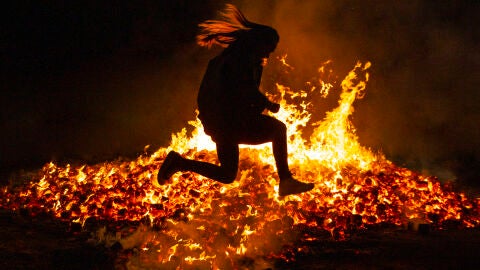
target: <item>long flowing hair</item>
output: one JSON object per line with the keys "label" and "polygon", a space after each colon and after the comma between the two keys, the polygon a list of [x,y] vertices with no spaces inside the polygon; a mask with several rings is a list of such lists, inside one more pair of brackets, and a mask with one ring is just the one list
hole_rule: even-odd
{"label": "long flowing hair", "polygon": [[277,37],[278,42],[278,35],[274,29],[268,26],[263,25],[251,22],[247,20],[243,13],[235,6],[231,4],[227,4],[225,10],[218,13],[222,19],[218,20],[207,20],[199,24],[200,32],[197,36],[197,43],[201,46],[209,48],[213,45],[218,45],[225,48],[247,33],[252,32],[259,32],[255,30],[263,30],[262,33],[266,30],[270,32],[274,32]]}

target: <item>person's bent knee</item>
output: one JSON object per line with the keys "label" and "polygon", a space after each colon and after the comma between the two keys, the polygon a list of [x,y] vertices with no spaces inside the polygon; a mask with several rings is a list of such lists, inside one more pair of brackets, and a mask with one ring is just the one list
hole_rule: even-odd
{"label": "person's bent knee", "polygon": [[287,129],[286,125],[282,122],[278,120],[277,120],[272,130],[272,132],[273,130],[275,135],[285,135],[287,131]]}
{"label": "person's bent knee", "polygon": [[231,172],[228,172],[221,176],[222,177],[218,180],[221,182],[225,184],[229,184],[234,182],[236,178],[236,171],[235,173]]}
{"label": "person's bent knee", "polygon": [[286,124],[280,121],[277,122],[279,122],[278,124],[278,128],[280,132],[285,133],[286,133],[287,129],[286,125],[284,125]]}

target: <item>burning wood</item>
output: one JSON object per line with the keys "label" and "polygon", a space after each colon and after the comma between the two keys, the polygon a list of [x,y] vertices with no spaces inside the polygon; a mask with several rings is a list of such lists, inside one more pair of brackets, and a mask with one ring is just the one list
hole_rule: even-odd
{"label": "burning wood", "polygon": [[[302,137],[302,130],[309,122],[312,103],[305,91],[292,91],[287,86],[276,85],[283,104],[279,118],[288,125],[290,160],[298,178],[316,185],[311,192],[279,198],[274,167],[267,165],[273,163],[270,146],[242,147],[240,155],[240,180],[230,185],[223,185],[191,173],[175,174],[171,185],[155,187],[151,184],[168,151],[174,150],[188,157],[216,163],[215,146],[205,134],[198,120],[190,122],[196,128],[189,137],[185,129],[173,136],[171,145],[150,154],[144,154],[132,161],[113,161],[95,165],[62,166],[52,163],[45,165],[27,185],[15,189],[3,188],[0,208],[16,210],[27,209],[31,214],[48,213],[59,219],[81,225],[83,229],[92,232],[93,238],[109,246],[120,243],[124,249],[138,249],[126,262],[140,267],[229,268],[246,262],[250,258],[260,258],[256,262],[264,262],[264,258],[281,258],[286,261],[296,259],[292,254],[301,250],[297,243],[320,240],[327,231],[334,239],[344,239],[367,228],[387,224],[400,227],[420,219],[424,224],[420,230],[438,230],[454,225],[459,228],[480,226],[480,205],[478,199],[470,199],[443,186],[433,177],[426,177],[393,164],[380,154],[376,154],[360,145],[349,117],[353,111],[353,102],[364,95],[370,63],[358,63],[341,84],[342,91],[338,107],[328,113],[323,121],[319,122],[308,141]],[[286,103],[294,92],[303,100],[297,104]],[[323,86],[331,83],[321,81]]]}

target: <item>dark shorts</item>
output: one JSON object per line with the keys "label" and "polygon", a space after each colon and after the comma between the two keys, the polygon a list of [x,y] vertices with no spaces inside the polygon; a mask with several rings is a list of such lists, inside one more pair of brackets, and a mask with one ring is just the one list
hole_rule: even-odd
{"label": "dark shorts", "polygon": [[281,132],[285,133],[285,124],[273,117],[267,115],[259,114],[260,115],[251,116],[238,120],[234,120],[222,123],[210,123],[207,121],[202,120],[206,134],[212,137],[215,142],[224,142],[242,144],[260,144],[272,141],[272,139],[277,133]]}

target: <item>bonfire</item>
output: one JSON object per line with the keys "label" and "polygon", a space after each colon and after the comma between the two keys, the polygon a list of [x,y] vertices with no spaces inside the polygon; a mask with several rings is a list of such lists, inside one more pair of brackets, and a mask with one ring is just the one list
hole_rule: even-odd
{"label": "bonfire", "polygon": [[[289,159],[292,170],[298,179],[316,184],[311,192],[283,197],[278,196],[278,182],[271,148],[270,144],[255,146],[242,146],[240,152],[240,166],[237,179],[233,184],[225,185],[192,173],[176,173],[170,185],[160,186],[153,185],[158,170],[168,152],[173,149],[186,157],[217,163],[214,144],[204,132],[199,119],[190,122],[194,130],[190,133],[185,129],[173,135],[169,146],[153,151],[146,147],[145,153],[130,161],[117,160],[93,165],[59,165],[51,162],[35,173],[27,184],[19,187],[3,187],[0,207],[13,210],[27,209],[30,214],[46,213],[66,222],[82,225],[83,230],[90,231],[92,240],[107,247],[120,244],[124,250],[137,250],[128,256],[126,264],[129,268],[168,269],[235,269],[246,257],[261,261],[273,258],[287,261],[295,260],[295,254],[309,251],[302,247],[309,241],[318,240],[326,234],[339,242],[361,231],[380,226],[405,226],[409,224],[425,224],[434,229],[440,230],[453,225],[459,228],[480,226],[480,204],[478,199],[471,199],[441,184],[435,177],[423,175],[395,165],[379,153],[360,145],[351,119],[354,102],[364,96],[369,76],[368,70],[371,64],[358,62],[339,85],[321,79],[307,83],[308,89],[294,89],[278,83],[270,95],[281,103],[281,111],[274,115],[288,125]],[[310,111],[316,102],[310,96],[327,97],[332,89],[340,89],[338,106],[326,114],[323,120],[313,123]],[[302,131],[308,126],[315,126],[308,139]],[[276,64],[291,69],[282,56]],[[320,76],[325,70],[323,66],[318,69]]]}

